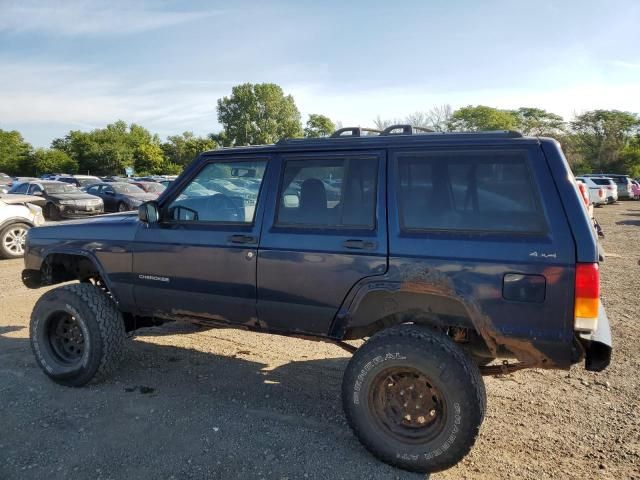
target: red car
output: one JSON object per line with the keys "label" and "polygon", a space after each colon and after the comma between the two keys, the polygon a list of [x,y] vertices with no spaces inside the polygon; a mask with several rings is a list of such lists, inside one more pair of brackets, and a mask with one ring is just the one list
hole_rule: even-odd
{"label": "red car", "polygon": [[142,181],[138,181],[130,183],[137,186],[146,192],[158,196],[166,189],[166,186],[156,182]]}

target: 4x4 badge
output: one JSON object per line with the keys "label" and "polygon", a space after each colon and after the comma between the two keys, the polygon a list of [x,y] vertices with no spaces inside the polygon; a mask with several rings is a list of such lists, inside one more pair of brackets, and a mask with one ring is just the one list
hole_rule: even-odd
{"label": "4x4 badge", "polygon": [[531,257],[551,258],[557,258],[557,254],[555,252],[553,253],[540,253],[536,251],[532,251],[529,255]]}

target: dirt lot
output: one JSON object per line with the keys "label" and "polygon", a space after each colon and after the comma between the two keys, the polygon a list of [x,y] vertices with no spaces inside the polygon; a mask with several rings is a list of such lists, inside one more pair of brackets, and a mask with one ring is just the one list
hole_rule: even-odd
{"label": "dirt lot", "polygon": [[[123,366],[109,382],[81,389],[64,388],[48,381],[35,364],[28,343],[28,318],[40,291],[28,291],[19,280],[22,261],[0,261],[0,479],[82,478],[323,479],[364,479],[421,478],[378,463],[360,445],[346,425],[340,406],[340,380],[348,355],[333,345],[230,330],[207,330],[176,324],[148,329],[127,344]],[[488,411],[479,440],[472,452],[459,466],[431,478],[611,478],[640,478],[640,318],[640,202],[604,207],[595,211],[607,235],[603,245],[609,256],[602,266],[603,297],[612,324],[615,348],[613,365],[604,373],[591,375],[578,366],[569,371],[524,371],[502,378],[487,378]]]}

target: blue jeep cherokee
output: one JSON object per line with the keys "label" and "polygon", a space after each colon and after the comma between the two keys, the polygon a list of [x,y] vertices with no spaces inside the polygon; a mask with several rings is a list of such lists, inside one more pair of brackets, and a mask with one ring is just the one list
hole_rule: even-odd
{"label": "blue jeep cherokee", "polygon": [[[334,341],[353,353],[343,378],[342,397],[347,420],[364,446],[383,461],[411,471],[434,472],[455,465],[472,448],[485,414],[486,398],[482,374],[500,374],[523,368],[566,369],[583,360],[588,370],[600,371],[609,364],[611,352],[609,323],[599,300],[598,255],[596,237],[559,144],[553,139],[524,137],[516,132],[420,133],[404,124],[370,135],[357,128],[340,130],[329,138],[284,140],[275,145],[221,149],[201,154],[157,201],[142,204],[137,215],[118,214],[31,229],[26,246],[24,283],[31,288],[75,280],[80,281],[45,292],[34,307],[29,331],[36,360],[51,380],[76,387],[106,377],[116,365],[127,332],[167,320],[180,320]],[[344,340],[366,339],[358,349]]]}

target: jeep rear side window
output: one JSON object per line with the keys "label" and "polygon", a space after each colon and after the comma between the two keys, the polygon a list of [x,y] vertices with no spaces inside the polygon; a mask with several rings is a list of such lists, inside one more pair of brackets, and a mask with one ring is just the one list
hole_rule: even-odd
{"label": "jeep rear side window", "polygon": [[439,230],[496,232],[544,233],[547,229],[545,219],[530,173],[526,152],[494,152],[422,152],[402,153],[397,155],[397,163],[399,183],[398,188],[401,224],[404,230]]}
{"label": "jeep rear side window", "polygon": [[291,226],[316,227],[375,228],[376,187],[378,158],[332,159],[287,160],[281,184],[277,224]]}
{"label": "jeep rear side window", "polygon": [[168,221],[189,222],[210,222],[251,224],[254,220],[256,205],[267,161],[237,161],[209,163],[192,179],[168,207]]}

